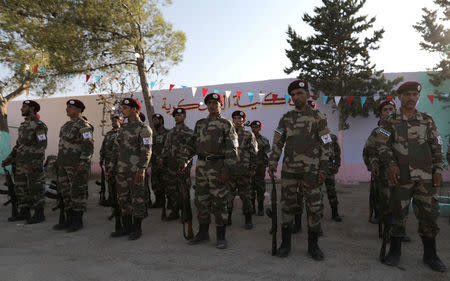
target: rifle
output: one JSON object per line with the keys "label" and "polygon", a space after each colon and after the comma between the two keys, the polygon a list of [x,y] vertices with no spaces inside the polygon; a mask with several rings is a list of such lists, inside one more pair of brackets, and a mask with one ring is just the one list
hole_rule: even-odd
{"label": "rifle", "polygon": [[145,169],[144,184],[145,187],[147,191],[147,208],[150,208],[152,204],[151,197],[151,195],[149,183],[149,178],[148,169]]}
{"label": "rifle", "polygon": [[166,189],[164,185],[163,190],[162,198],[163,202],[161,215],[161,220],[165,220],[167,216],[166,213],[166,206],[167,202],[166,195]]}
{"label": "rifle", "polygon": [[391,191],[389,194],[389,200],[386,212],[380,211],[380,215],[381,217],[380,219],[384,225],[384,228],[382,238],[382,245],[380,251],[379,258],[381,262],[385,262],[386,248],[387,244],[390,239],[390,231],[393,219],[392,209],[393,199],[392,193],[392,189],[391,187]]}
{"label": "rifle", "polygon": [[[115,182],[111,186],[111,193],[109,198],[111,198],[111,205],[113,209],[113,211],[109,217],[108,216],[108,220],[112,220],[112,218],[115,218],[115,221],[116,225],[121,224],[121,210],[118,202],[117,195],[117,190]],[[111,184],[111,181],[108,183]]]}
{"label": "rifle", "polygon": [[106,203],[105,194],[106,190],[106,186],[105,173],[103,165],[100,165],[101,169],[101,181],[96,181],[96,184],[100,186],[101,186],[100,193],[99,191],[100,196],[99,201],[99,205],[104,206],[108,206]]}
{"label": "rifle", "polygon": [[375,185],[375,181],[373,177],[371,177],[370,185],[369,198],[369,220],[370,222],[375,211],[374,200]]}
{"label": "rifle", "polygon": [[11,175],[8,170],[4,167],[3,168],[5,175],[6,181],[6,185],[8,189],[7,191],[3,190],[0,190],[0,194],[4,194],[9,196],[9,200],[2,205],[6,206],[11,203],[11,211],[12,217],[17,217],[18,215],[18,203],[16,194],[14,188],[15,184],[14,183]]}
{"label": "rifle", "polygon": [[[190,197],[188,193],[190,188],[189,189],[190,185],[188,183],[186,186],[182,185],[179,184],[179,179],[177,176],[177,188],[180,192],[182,205],[182,215],[181,213],[183,228],[183,235],[186,240],[189,240],[193,238],[192,219],[192,210],[190,204]],[[187,234],[186,231],[186,223],[187,225]]]}
{"label": "rifle", "polygon": [[54,190],[58,191],[57,192],[56,194],[46,190],[44,194],[45,196],[46,197],[50,199],[57,200],[57,205],[52,208],[52,211],[55,211],[59,209],[60,213],[59,216],[59,220],[58,224],[64,224],[66,217],[64,203],[63,199],[57,187],[57,182],[53,181],[52,181],[50,187],[49,185],[49,189]]}
{"label": "rifle", "polygon": [[272,256],[278,255],[277,254],[277,203],[277,197],[275,179],[273,176],[271,179],[272,183],[271,200],[271,208],[266,209],[266,215],[270,217],[272,221],[272,225],[270,233],[271,233],[272,237]]}

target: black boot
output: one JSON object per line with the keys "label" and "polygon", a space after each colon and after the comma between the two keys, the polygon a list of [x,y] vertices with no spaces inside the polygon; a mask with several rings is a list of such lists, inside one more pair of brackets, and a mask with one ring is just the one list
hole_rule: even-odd
{"label": "black boot", "polygon": [[263,216],[264,214],[264,202],[263,200],[259,200],[258,203],[258,211],[257,215],[259,216]]}
{"label": "black boot", "polygon": [[228,212],[227,223],[228,226],[231,226],[232,224],[232,210]]}
{"label": "black boot", "polygon": [[398,266],[401,254],[401,247],[402,237],[395,237],[391,236],[390,243],[390,248],[388,254],[384,257],[384,261],[383,262],[387,265],[394,266]]}
{"label": "black boot", "polygon": [[28,224],[34,224],[39,223],[45,221],[44,209],[43,207],[39,207],[37,208],[36,208],[32,217],[28,220],[27,221]]}
{"label": "black boot", "polygon": [[73,218],[73,211],[70,209],[65,212],[65,216],[64,217],[64,212],[60,212],[59,223],[53,226],[53,230],[61,230],[66,229],[72,224]]}
{"label": "black boot", "polygon": [[421,236],[424,248],[423,260],[425,264],[427,264],[432,270],[440,272],[445,272],[447,271],[447,267],[443,263],[437,255],[436,250],[436,242],[435,238],[431,238],[423,236]]}
{"label": "black boot", "polygon": [[24,208],[21,208],[18,215],[16,216],[9,217],[8,220],[10,222],[12,222],[24,220],[28,221],[30,218],[31,217],[30,208],[26,207],[22,207]]}
{"label": "black boot", "polygon": [[337,206],[333,206],[335,207],[331,207],[332,211],[332,215],[331,219],[337,222],[341,222],[342,220],[342,218],[340,217],[338,213]]}
{"label": "black boot", "polygon": [[140,218],[134,217],[133,220],[132,231],[129,235],[129,240],[136,240],[140,238],[142,234],[142,228],[141,226],[142,222],[142,218]]}
{"label": "black boot", "polygon": [[311,257],[315,260],[317,261],[321,261],[324,259],[324,255],[318,245],[318,232],[313,231],[309,230],[308,233],[308,252]]}
{"label": "black boot", "polygon": [[193,245],[198,244],[204,241],[209,241],[209,224],[200,224],[198,233],[190,240],[189,240],[188,244]]}
{"label": "black boot", "polygon": [[245,229],[249,230],[253,228],[252,217],[252,215],[250,214],[245,214]]}
{"label": "black boot", "polygon": [[227,241],[225,237],[226,230],[226,226],[224,225],[222,226],[217,226],[216,229],[216,238],[217,236],[216,248],[221,249],[226,249],[227,247]]}
{"label": "black boot", "polygon": [[292,229],[292,225],[290,224],[282,224],[281,230],[282,232],[282,241],[280,246],[278,250],[278,256],[281,257],[286,257],[288,256],[291,249],[291,243]]}
{"label": "black boot", "polygon": [[70,233],[73,232],[77,231],[83,228],[83,222],[82,218],[83,214],[83,211],[73,211],[73,217],[72,222],[68,227],[66,232]]}
{"label": "black boot", "polygon": [[114,238],[121,237],[125,236],[130,234],[132,226],[132,217],[131,215],[121,216],[121,226],[119,229],[120,223],[118,225],[116,220],[115,231],[110,234],[110,236]]}
{"label": "black boot", "polygon": [[301,218],[302,214],[297,214],[296,216],[295,214],[294,220],[294,224],[292,232],[294,234],[299,233],[301,230],[302,225],[301,222]]}

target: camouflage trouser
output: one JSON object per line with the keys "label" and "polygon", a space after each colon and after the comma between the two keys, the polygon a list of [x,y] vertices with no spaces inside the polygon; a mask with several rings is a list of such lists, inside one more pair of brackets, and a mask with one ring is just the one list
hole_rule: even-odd
{"label": "camouflage trouser", "polygon": [[168,207],[173,211],[182,207],[181,204],[182,204],[181,199],[180,188],[184,188],[187,192],[187,195],[190,196],[190,189],[191,185],[190,176],[190,170],[188,167],[187,169],[189,172],[182,176],[178,176],[176,171],[167,168],[167,178],[166,182],[167,186],[166,191],[167,198],[171,205]]}
{"label": "camouflage trouser", "polygon": [[228,210],[232,210],[233,208],[235,196],[238,191],[239,196],[243,203],[243,214],[250,214],[252,211],[251,190],[250,181],[248,176],[238,175],[233,175],[227,184],[229,189]]}
{"label": "camouflage trouser", "polygon": [[166,188],[166,180],[168,177],[167,173],[165,168],[162,169],[157,167],[157,164],[153,164],[151,170],[151,187],[156,196],[161,196],[164,192],[164,188]]}
{"label": "camouflage trouser", "polygon": [[74,211],[86,211],[86,206],[88,186],[88,177],[89,173],[88,169],[82,172],[77,172],[75,167],[58,167],[58,188],[61,195],[63,199],[64,205],[66,209],[71,209]]}
{"label": "camouflage trouser", "polygon": [[144,218],[147,216],[146,197],[146,191],[144,185],[144,181],[137,182],[135,179],[136,173],[132,172],[126,173],[118,173],[116,176],[116,181],[117,197],[118,201],[121,211],[122,215],[131,215],[137,218]]}
{"label": "camouflage trouser", "polygon": [[393,188],[392,192],[393,200],[392,204],[394,220],[391,235],[398,237],[403,237],[405,234],[405,227],[406,219],[409,209],[411,197],[413,200],[413,207],[415,215],[418,220],[419,227],[418,231],[421,236],[433,238],[438,234],[439,230],[437,223],[437,219],[439,215],[439,205],[437,199],[437,191],[430,180],[424,180],[399,184]]}
{"label": "camouflage trouser", "polygon": [[255,194],[252,199],[252,203],[254,201],[255,197],[258,202],[263,202],[264,200],[264,194],[266,189],[265,176],[265,167],[263,166],[258,166],[256,169],[255,175],[252,181],[253,194]]}
{"label": "camouflage trouser", "polygon": [[45,204],[44,191],[44,174],[42,166],[36,168],[36,167],[16,165],[15,175],[14,177],[15,181],[15,185],[14,189],[17,197],[18,203],[18,207],[21,208],[27,207],[30,208],[43,208]]}
{"label": "camouflage trouser", "polygon": [[210,161],[206,162],[198,159],[196,167],[196,179],[195,183],[196,187],[195,192],[195,202],[198,212],[198,220],[200,224],[210,224],[211,221],[210,214],[215,215],[215,224],[222,227],[225,223],[224,218],[224,214],[226,214],[226,210],[228,197],[228,189],[227,185],[220,182],[220,175],[223,169],[223,161]]}
{"label": "camouflage trouser", "polygon": [[322,197],[319,184],[318,186],[318,173],[313,173],[295,174],[282,172],[281,181],[281,199],[282,221],[283,224],[292,224],[295,215],[301,213],[301,206],[298,199],[298,193],[301,193],[305,199],[308,223],[308,229],[312,231],[319,231],[321,227],[320,222],[322,215]]}
{"label": "camouflage trouser", "polygon": [[374,201],[375,207],[378,212],[383,215],[385,215],[389,213],[389,207],[390,189],[387,177],[383,176],[379,176],[375,178],[374,183]]}
{"label": "camouflage trouser", "polygon": [[336,207],[337,207],[338,203],[338,202],[335,185],[336,185],[335,179],[335,175],[333,174],[327,174],[327,176],[324,183],[326,187],[326,189],[328,200],[331,208]]}

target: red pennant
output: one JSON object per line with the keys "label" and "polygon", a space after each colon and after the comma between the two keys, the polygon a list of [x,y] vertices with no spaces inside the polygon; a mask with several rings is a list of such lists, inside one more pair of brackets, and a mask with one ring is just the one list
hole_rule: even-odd
{"label": "red pennant", "polygon": [[278,97],[278,94],[272,94],[272,99],[274,103],[275,103]]}
{"label": "red pennant", "polygon": [[348,105],[350,106],[354,97],[352,96],[347,96]]}
{"label": "red pennant", "polygon": [[433,105],[434,102],[434,95],[427,95],[428,98]]}
{"label": "red pennant", "polygon": [[114,79],[119,80],[119,78],[118,77],[114,77]]}
{"label": "red pennant", "polygon": [[88,82],[89,78],[90,80],[91,75],[87,74],[86,77],[86,82]]}
{"label": "red pennant", "polygon": [[203,90],[202,88],[203,96],[204,98],[208,90],[207,88],[203,88]]}
{"label": "red pennant", "polygon": [[37,69],[37,66],[34,66],[33,69],[33,74],[34,76]]}
{"label": "red pennant", "polygon": [[387,101],[392,101],[394,97],[392,96],[387,96]]}
{"label": "red pennant", "polygon": [[175,85],[174,84],[170,84],[169,92],[172,90]]}
{"label": "red pennant", "polygon": [[240,98],[240,97],[242,93],[243,92],[237,91],[236,93],[238,97],[239,100]]}

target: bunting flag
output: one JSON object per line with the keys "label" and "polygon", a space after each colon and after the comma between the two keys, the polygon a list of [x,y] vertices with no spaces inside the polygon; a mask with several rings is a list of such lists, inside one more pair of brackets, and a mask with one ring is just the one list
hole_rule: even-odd
{"label": "bunting flag", "polygon": [[180,87],[184,88],[188,88],[189,87],[183,85]]}
{"label": "bunting flag", "polygon": [[26,64],[28,65],[25,65],[25,70],[29,70],[30,66],[31,65]]}
{"label": "bunting flag", "polygon": [[387,96],[387,101],[392,101],[394,97],[392,96]]}
{"label": "bunting flag", "polygon": [[366,96],[362,96],[360,97],[361,101],[361,106],[363,107],[365,102],[366,102],[367,97]]}
{"label": "bunting flag", "polygon": [[97,82],[100,80],[100,76],[95,76],[96,83]]}
{"label": "bunting flag", "polygon": [[445,97],[448,98],[450,94],[448,93],[444,94],[441,94]]}
{"label": "bunting flag", "polygon": [[347,96],[348,105],[350,106],[354,97],[352,96]]}
{"label": "bunting flag", "polygon": [[204,98],[208,90],[207,88],[203,88],[203,90],[202,88],[203,96]]}
{"label": "bunting flag", "polygon": [[328,98],[328,96],[322,96],[324,106],[327,102]]}
{"label": "bunting flag", "polygon": [[225,97],[228,98],[230,97],[231,93],[231,91],[225,91]]}
{"label": "bunting flag", "polygon": [[197,88],[195,87],[193,87],[191,88],[193,97],[195,97],[195,95]]}
{"label": "bunting flag", "polygon": [[434,95],[427,95],[428,98],[433,105],[434,103]]}
{"label": "bunting flag", "polygon": [[341,99],[341,96],[335,96],[334,99],[336,106],[338,106]]}
{"label": "bunting flag", "polygon": [[272,94],[272,99],[274,103],[275,103],[278,97],[278,94]]}
{"label": "bunting flag", "polygon": [[44,73],[46,69],[47,68],[43,67],[41,69],[41,73]]}
{"label": "bunting flag", "polygon": [[248,92],[249,101],[252,102],[254,95],[254,93],[250,92]]}
{"label": "bunting flag", "polygon": [[151,89],[153,89],[154,85],[155,87],[156,82],[157,81],[151,81]]}
{"label": "bunting flag", "polygon": [[16,62],[16,67],[19,67],[20,65],[20,63],[18,62]]}
{"label": "bunting flag", "polygon": [[240,98],[240,97],[242,93],[243,92],[237,91],[236,93],[239,100]]}
{"label": "bunting flag", "polygon": [[376,101],[380,98],[380,95],[379,94],[375,94],[373,97],[375,102]]}
{"label": "bunting flag", "polygon": [[124,78],[120,78],[120,81],[124,81],[126,79]]}
{"label": "bunting flag", "polygon": [[91,75],[87,74],[86,75],[86,84],[89,80]]}
{"label": "bunting flag", "polygon": [[285,96],[285,103],[288,104],[289,104],[290,95],[289,94],[285,94],[284,98]]}
{"label": "bunting flag", "polygon": [[220,93],[220,91],[215,89],[213,92],[216,93]]}
{"label": "bunting flag", "polygon": [[172,90],[175,85],[176,84],[170,84],[169,88],[169,92]]}
{"label": "bunting flag", "polygon": [[34,76],[37,68],[37,67],[38,66],[34,66],[33,69],[33,74]]}
{"label": "bunting flag", "polygon": [[265,98],[265,93],[259,93],[259,101],[262,103],[264,96]]}

